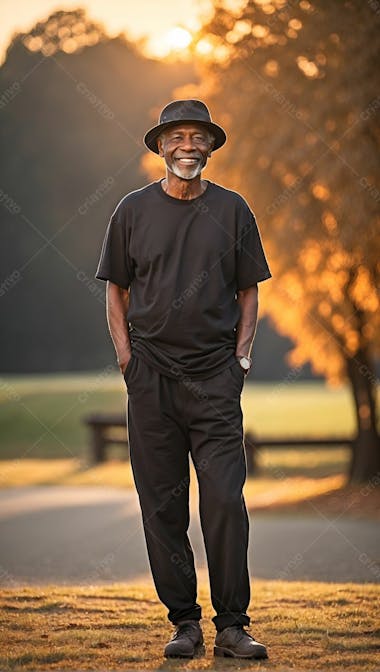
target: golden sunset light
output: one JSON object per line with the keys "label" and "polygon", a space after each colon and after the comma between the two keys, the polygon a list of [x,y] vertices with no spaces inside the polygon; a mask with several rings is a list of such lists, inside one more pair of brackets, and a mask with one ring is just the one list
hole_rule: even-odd
{"label": "golden sunset light", "polygon": [[175,53],[185,51],[192,41],[192,34],[184,28],[179,26],[175,26],[162,34],[158,35],[147,41],[146,47],[146,51],[155,57],[164,57],[174,52]]}
{"label": "golden sunset light", "polygon": [[191,43],[192,37],[190,32],[180,27],[174,27],[173,29],[169,30],[166,36],[166,40],[171,49],[181,49],[185,48]]}
{"label": "golden sunset light", "polygon": [[129,0],[110,0],[106,3],[101,0],[84,0],[77,2],[70,0],[36,0],[32,3],[27,0],[20,0],[16,13],[10,0],[3,0],[0,9],[0,19],[2,27],[2,36],[0,40],[0,60],[4,59],[6,49],[14,33],[28,31],[38,21],[46,20],[49,14],[59,9],[70,11],[82,6],[92,20],[101,22],[111,37],[124,33],[131,40],[144,41],[144,50],[147,55],[158,58],[185,51],[191,43],[193,32],[199,29],[203,19],[210,14],[212,7],[212,0],[169,0],[159,3],[154,0],[143,0],[137,4]]}
{"label": "golden sunset light", "polygon": [[0,672],[139,670],[231,672],[261,670],[380,672],[376,656],[379,617],[380,549],[378,535],[380,504],[380,194],[377,53],[380,47],[380,0],[0,0],[1,221],[0,440]]}

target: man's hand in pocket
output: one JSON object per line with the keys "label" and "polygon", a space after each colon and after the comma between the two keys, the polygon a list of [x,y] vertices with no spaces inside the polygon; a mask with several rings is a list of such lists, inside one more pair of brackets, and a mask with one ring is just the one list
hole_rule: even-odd
{"label": "man's hand in pocket", "polygon": [[128,356],[124,356],[122,359],[118,360],[119,367],[122,374],[123,376],[131,358],[131,354],[130,352]]}

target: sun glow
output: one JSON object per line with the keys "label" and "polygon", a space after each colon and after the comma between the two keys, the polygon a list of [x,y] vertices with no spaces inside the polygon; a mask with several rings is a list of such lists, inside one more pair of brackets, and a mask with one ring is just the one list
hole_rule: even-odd
{"label": "sun glow", "polygon": [[190,32],[183,28],[179,27],[175,27],[169,31],[166,35],[166,41],[170,48],[171,49],[184,49],[188,47],[192,40],[192,36]]}
{"label": "sun glow", "polygon": [[193,38],[191,33],[187,30],[179,26],[175,26],[164,33],[148,41],[148,50],[157,57],[164,57],[171,54],[185,51],[191,43]]}

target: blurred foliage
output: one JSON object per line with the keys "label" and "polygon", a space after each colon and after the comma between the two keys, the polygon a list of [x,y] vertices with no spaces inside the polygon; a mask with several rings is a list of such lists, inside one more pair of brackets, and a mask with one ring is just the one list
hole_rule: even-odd
{"label": "blurred foliage", "polygon": [[100,23],[96,23],[87,17],[85,9],[80,8],[73,11],[58,11],[52,14],[46,21],[38,22],[29,33],[24,36],[23,41],[24,45],[32,52],[36,52],[40,51],[44,56],[51,56],[59,51],[67,53],[73,53],[88,46],[92,46],[102,41],[108,41],[108,37],[104,28]]}
{"label": "blurred foliage", "polygon": [[102,242],[109,218],[118,201],[127,193],[147,182],[139,166],[140,157],[147,151],[142,142],[143,133],[155,123],[159,109],[170,99],[174,86],[196,80],[193,66],[170,64],[145,58],[122,36],[110,39],[101,26],[91,21],[83,10],[57,11],[28,32],[15,35],[0,70],[1,145],[0,186],[3,243],[0,248],[2,327],[0,334],[0,367],[3,372],[29,372],[102,368],[115,357],[105,318],[105,284],[94,279]]}
{"label": "blurred foliage", "polygon": [[359,434],[371,448],[367,456],[370,475],[380,468],[379,439],[376,424],[374,359],[379,355],[380,337],[379,285],[380,267],[379,204],[379,143],[377,66],[380,41],[380,11],[372,3],[347,0],[339,3],[316,1],[252,0],[234,3],[217,0],[213,17],[194,41],[193,51],[203,55],[201,86],[188,86],[176,91],[178,97],[192,96],[206,99],[216,120],[228,130],[228,143],[211,169],[213,177],[247,197],[257,217],[274,279],[264,285],[262,310],[269,315],[279,331],[296,342],[288,360],[295,368],[310,360],[314,370],[333,383],[349,378],[355,399]]}
{"label": "blurred foliage", "polygon": [[[16,35],[9,47],[6,60],[0,70],[3,159],[0,166],[4,243],[0,249],[3,327],[0,333],[0,367],[3,372],[26,372],[76,370],[90,370],[114,361],[114,351],[105,320],[104,284],[94,279],[102,241],[109,218],[118,201],[128,192],[144,185],[147,180],[141,161],[155,156],[143,147],[142,138],[147,128],[155,124],[159,111],[172,97],[172,91],[177,85],[199,80],[193,64],[160,62],[145,58],[123,35],[110,39],[102,25],[93,22],[82,9],[55,12],[44,21],[38,22],[29,32]],[[287,375],[289,369],[283,357],[292,345],[288,338],[280,337],[263,319],[258,330],[255,346],[256,360],[255,378],[278,379]],[[306,365],[299,373],[300,378],[311,378],[310,368]],[[158,176],[164,175],[164,163],[159,159]]]}
{"label": "blurred foliage", "polygon": [[216,14],[200,38],[225,49],[223,62],[205,59],[204,87],[186,87],[185,92],[206,94],[215,118],[224,123],[229,133],[228,144],[218,160],[216,175],[229,179],[229,185],[247,195],[258,217],[275,280],[265,284],[266,298],[263,310],[269,313],[279,329],[297,341],[290,362],[296,366],[311,359],[315,370],[334,382],[346,375],[345,360],[366,347],[379,354],[380,338],[380,318],[378,288],[380,272],[379,206],[380,192],[375,188],[378,176],[380,135],[377,115],[380,105],[377,89],[377,59],[380,42],[380,13],[373,12],[368,3],[352,2],[339,3],[317,2],[288,3],[275,1],[254,0],[236,3],[242,10],[235,15],[221,3],[216,3]]}
{"label": "blurred foliage", "polygon": [[[375,3],[349,0],[340,3],[274,0],[215,0],[215,15],[192,42],[193,57],[200,63],[200,76],[191,64],[178,65],[146,59],[122,35],[110,40],[101,25],[90,20],[82,9],[56,12],[27,33],[15,35],[0,71],[3,160],[0,169],[4,243],[0,250],[3,327],[0,337],[1,366],[4,371],[87,369],[108,361],[112,350],[104,315],[104,288],[93,279],[107,220],[121,196],[147,182],[142,172],[155,157],[146,153],[141,138],[169,98],[195,95],[207,101],[217,122],[225,126],[229,135],[228,145],[210,163],[210,177],[244,194],[257,216],[274,279],[264,285],[261,313],[266,312],[281,333],[296,342],[289,359],[295,379],[306,361],[332,383],[349,378],[353,389],[362,462],[356,476],[363,479],[380,470],[380,455],[376,418],[374,358],[379,354],[379,266],[378,205],[380,194],[376,181],[379,143],[377,75],[380,13]],[[22,320],[13,320],[16,307]],[[276,356],[269,365],[276,371]]]}

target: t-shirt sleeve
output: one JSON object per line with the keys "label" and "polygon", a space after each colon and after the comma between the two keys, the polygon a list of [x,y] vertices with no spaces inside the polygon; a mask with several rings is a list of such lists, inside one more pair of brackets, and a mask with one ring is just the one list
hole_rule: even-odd
{"label": "t-shirt sleeve", "polygon": [[99,261],[95,276],[97,279],[108,280],[117,285],[128,290],[134,275],[134,270],[132,261],[129,255],[129,240],[130,236],[127,221],[126,209],[121,201],[117,206],[110,219],[108,224],[103,242]]}
{"label": "t-shirt sleeve", "polygon": [[266,258],[257,224],[255,216],[245,202],[244,205],[240,210],[238,218],[238,224],[236,248],[237,258],[237,289],[242,290],[272,277]]}

